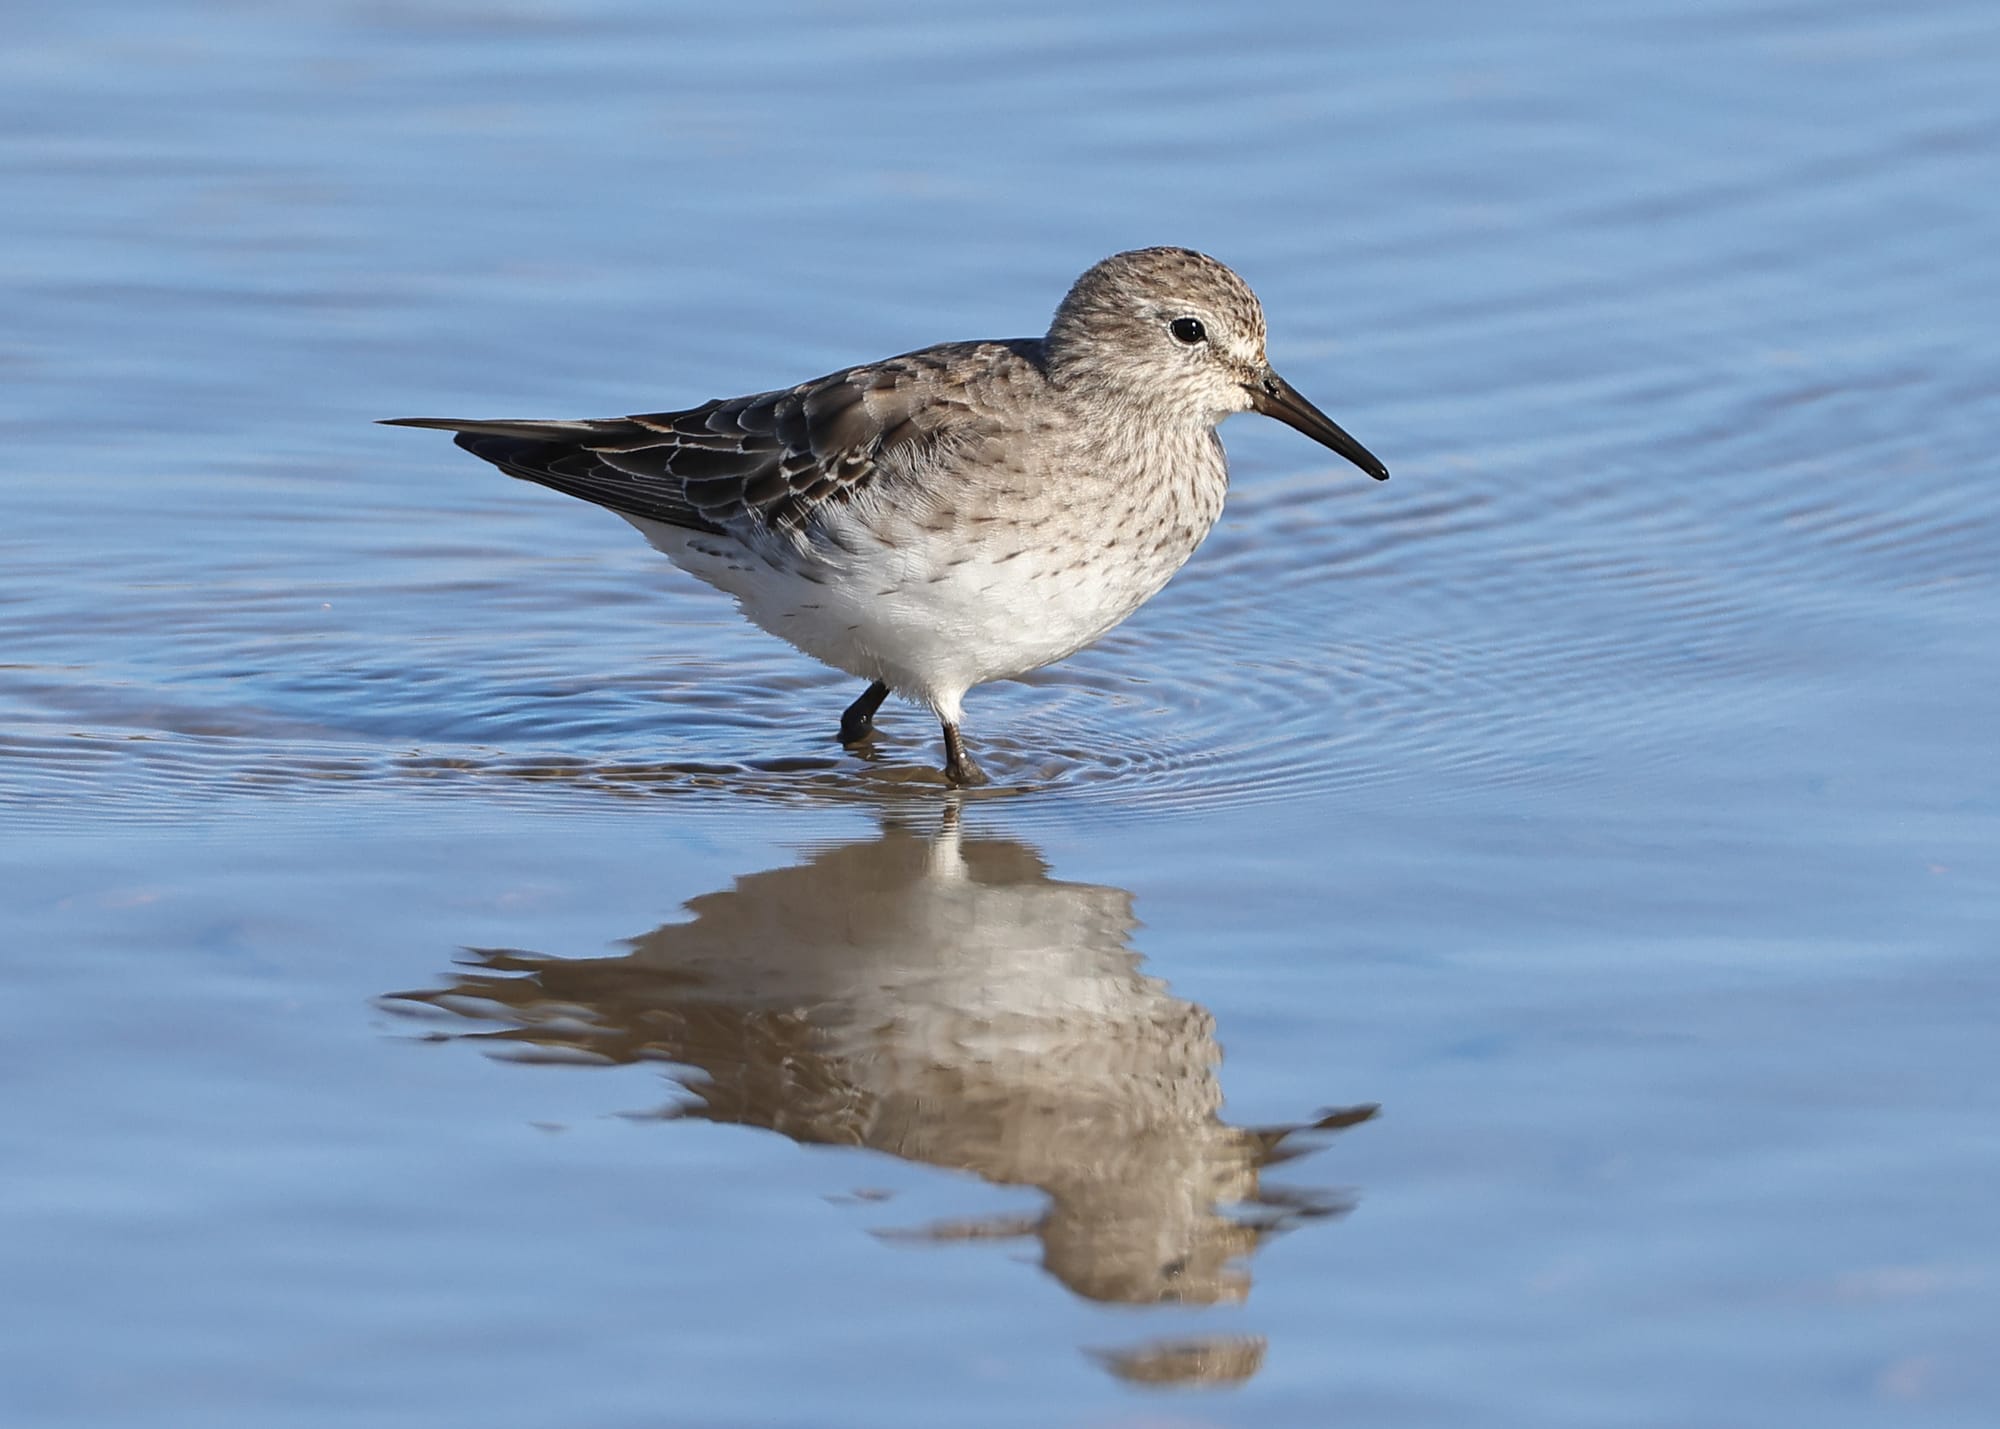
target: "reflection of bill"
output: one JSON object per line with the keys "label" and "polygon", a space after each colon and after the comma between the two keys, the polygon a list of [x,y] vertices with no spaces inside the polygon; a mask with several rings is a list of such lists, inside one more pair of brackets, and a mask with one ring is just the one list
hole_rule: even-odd
{"label": "reflection of bill", "polygon": [[[1035,1236],[1045,1267],[1075,1292],[1101,1302],[1209,1304],[1243,1299],[1250,1279],[1238,1262],[1277,1229],[1347,1209],[1340,1197],[1265,1186],[1261,1171],[1308,1148],[1309,1135],[1368,1119],[1373,1107],[1351,1108],[1306,1124],[1253,1130],[1222,1122],[1213,1018],[1139,970],[1130,894],[1114,888],[1052,881],[1035,851],[1009,839],[961,836],[954,822],[934,841],[893,827],[876,839],[820,851],[804,864],[753,874],[688,904],[693,920],[656,928],[619,957],[574,960],[483,950],[450,986],[403,996],[502,1025],[499,1040],[623,1061],[668,1062],[691,1098],[681,1115],[773,1129],[801,1142],[860,1146],[1045,1192],[1050,1204],[1040,1216],[942,1224],[889,1234],[894,1240]],[[1235,1340],[1226,1354],[1178,1344],[1104,1356],[1113,1369],[1137,1378],[1242,1378],[1257,1367],[1262,1345]]]}

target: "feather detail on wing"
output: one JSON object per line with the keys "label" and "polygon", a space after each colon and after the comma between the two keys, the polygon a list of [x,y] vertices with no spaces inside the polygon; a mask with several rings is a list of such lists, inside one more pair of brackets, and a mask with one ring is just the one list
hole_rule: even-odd
{"label": "feather detail on wing", "polygon": [[387,424],[451,430],[460,446],[512,475],[627,514],[699,531],[796,533],[809,530],[828,506],[880,493],[881,486],[997,431],[969,397],[968,386],[982,378],[1003,382],[1039,375],[1037,342],[955,344],[844,371],[782,391],[707,403],[689,410],[589,421],[394,419]]}

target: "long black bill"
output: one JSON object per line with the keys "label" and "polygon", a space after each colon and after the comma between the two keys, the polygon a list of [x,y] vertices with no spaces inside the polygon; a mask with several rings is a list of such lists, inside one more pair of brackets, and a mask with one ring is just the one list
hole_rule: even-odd
{"label": "long black bill", "polygon": [[1390,474],[1384,464],[1273,371],[1267,369],[1262,380],[1250,388],[1253,409],[1287,424],[1344,457],[1377,480],[1387,480]]}

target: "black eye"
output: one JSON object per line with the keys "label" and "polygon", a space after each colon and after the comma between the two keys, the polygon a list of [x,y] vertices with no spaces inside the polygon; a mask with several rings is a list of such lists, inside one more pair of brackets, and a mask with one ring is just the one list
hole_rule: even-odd
{"label": "black eye", "polygon": [[1205,340],[1206,332],[1203,324],[1197,319],[1190,317],[1179,317],[1170,323],[1170,332],[1177,341],[1192,346]]}

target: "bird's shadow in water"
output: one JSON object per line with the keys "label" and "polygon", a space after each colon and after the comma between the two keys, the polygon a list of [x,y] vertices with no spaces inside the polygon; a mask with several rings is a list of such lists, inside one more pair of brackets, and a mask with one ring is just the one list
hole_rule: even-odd
{"label": "bird's shadow in water", "polygon": [[[1372,1118],[1374,1106],[1353,1106],[1278,1126],[1242,1127],[1223,1121],[1214,1018],[1141,970],[1131,894],[1118,888],[1053,880],[1037,850],[1012,838],[966,833],[954,805],[933,837],[891,823],[876,837],[816,851],[802,863],[750,874],[687,903],[692,917],[638,936],[618,956],[571,959],[512,949],[471,949],[443,986],[389,995],[384,1005],[412,1015],[454,1014],[487,1026],[458,1034],[512,1059],[664,1064],[684,1095],[663,1116],[766,1128],[804,1144],[864,1147],[919,1164],[973,1173],[996,1185],[1036,1187],[1047,1199],[1040,1213],[937,1223],[876,1232],[893,1244],[1034,1240],[1043,1269],[1085,1299],[1115,1305],[1211,1305],[1243,1301],[1252,1285],[1247,1261],[1277,1233],[1351,1209],[1341,1191],[1271,1184],[1264,1172],[1317,1149],[1327,1135]],[[1138,1382],[1241,1382],[1264,1357],[1261,1337],[1162,1339],[1093,1355],[1116,1374]]]}

